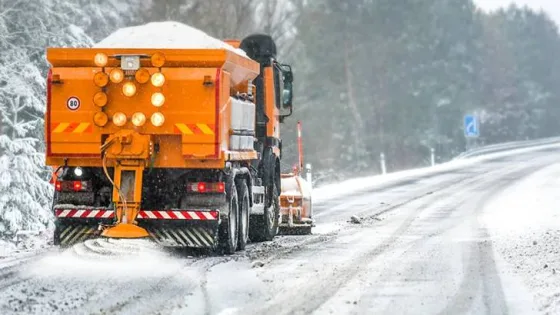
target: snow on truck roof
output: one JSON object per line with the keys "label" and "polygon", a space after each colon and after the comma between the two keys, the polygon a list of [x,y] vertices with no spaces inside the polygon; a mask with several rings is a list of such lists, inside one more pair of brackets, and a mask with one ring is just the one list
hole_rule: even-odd
{"label": "snow on truck roof", "polygon": [[154,22],[143,25],[123,28],[119,29],[104,39],[93,46],[93,48],[140,48],[155,49],[159,48],[178,49],[227,49],[243,56],[247,56],[243,50],[234,48],[234,47],[220,40],[210,36],[204,32],[188,25],[177,22],[167,21],[169,22]]}

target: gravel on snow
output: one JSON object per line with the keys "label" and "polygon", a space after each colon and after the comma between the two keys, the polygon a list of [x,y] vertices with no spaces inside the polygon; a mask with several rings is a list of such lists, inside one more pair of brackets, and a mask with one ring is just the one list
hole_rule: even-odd
{"label": "gravel on snow", "polygon": [[483,219],[491,234],[496,252],[501,255],[508,265],[508,273],[521,279],[533,295],[539,312],[546,314],[560,314],[560,208],[560,164],[555,164],[535,173],[507,189],[488,204]]}

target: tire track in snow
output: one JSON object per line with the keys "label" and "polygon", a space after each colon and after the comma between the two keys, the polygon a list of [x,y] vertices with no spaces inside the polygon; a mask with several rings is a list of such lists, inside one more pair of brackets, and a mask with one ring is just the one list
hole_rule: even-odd
{"label": "tire track in snow", "polygon": [[[429,207],[432,202],[435,201],[447,192],[454,190],[459,191],[472,189],[474,187],[487,188],[492,186],[494,182],[481,180],[481,178],[490,177],[494,174],[503,174],[503,170],[493,170],[493,171],[457,181],[454,185],[446,185],[446,187],[430,195],[425,195],[418,198],[413,198],[410,202],[421,200],[427,198],[420,206],[414,207],[420,211],[413,211],[405,218],[396,230],[379,244],[372,249],[360,255],[349,264],[343,267],[334,270],[329,276],[325,277],[326,272],[322,273],[304,288],[298,288],[297,293],[287,292],[278,292],[279,295],[283,295],[282,300],[274,299],[264,307],[254,311],[256,313],[263,314],[271,312],[276,312],[280,314],[307,314],[319,308],[327,301],[346,283],[351,280],[377,256],[389,249],[410,226],[421,212]],[[398,205],[382,212],[386,213],[393,210],[399,209],[403,205]],[[451,201],[456,200],[456,196],[448,195],[443,198]],[[376,217],[380,215],[376,213],[371,217]],[[320,287],[322,290],[315,290]],[[287,304],[291,307],[286,308]]]}
{"label": "tire track in snow", "polygon": [[[331,274],[324,271],[320,274],[304,288],[298,288],[295,295],[293,291],[287,292],[277,292],[283,296],[282,300],[274,299],[262,308],[241,313],[253,313],[264,314],[272,312],[280,312],[277,314],[308,314],[317,309],[338,291],[343,285],[354,277],[375,257],[379,255],[389,248],[410,225],[415,219],[419,212],[412,211],[395,230],[378,245],[355,258],[350,264],[334,270]],[[439,194],[431,194],[422,196],[428,198],[417,208],[422,209],[426,209],[430,204],[432,199],[437,198]],[[383,213],[398,209],[404,205],[400,205],[383,211]],[[466,185],[476,180],[464,179],[460,182]],[[413,198],[410,202],[421,200],[424,198]],[[376,212],[373,217],[380,215]],[[323,288],[319,291],[315,288]],[[457,186],[448,186],[448,188],[455,187]]]}
{"label": "tire track in snow", "polygon": [[[425,270],[450,273],[452,262],[444,256],[442,260],[432,262],[434,258],[427,258],[421,254],[431,252],[435,247],[439,255],[456,246],[449,243],[448,233],[463,226],[465,222],[464,218],[471,218],[468,222],[470,233],[474,233],[472,237],[475,241],[461,248],[462,256],[469,258],[463,265],[463,276],[456,294],[449,303],[442,305],[445,309],[439,314],[459,314],[468,312],[475,302],[474,298],[479,294],[483,297],[486,309],[492,314],[498,314],[506,309],[506,301],[493,256],[491,242],[487,241],[488,235],[477,223],[476,216],[482,208],[481,206],[497,192],[507,186],[502,183],[505,177],[515,180],[527,176],[528,168],[524,167],[501,175],[494,181],[489,181],[471,188],[469,194],[463,194],[457,198],[444,199],[443,208],[441,199],[431,206],[433,213],[429,213],[397,241],[402,244],[394,244],[395,249],[390,259],[386,258],[380,269],[376,262],[370,264],[366,270],[374,276],[360,278],[367,283],[376,282],[375,289],[371,288],[361,291],[360,279],[350,284],[352,299],[363,302],[349,307],[354,309],[351,314],[388,313],[406,312],[394,303],[387,303],[384,309],[380,306],[394,293],[395,287],[406,286],[401,295],[414,294],[419,282],[424,290],[430,291],[429,287],[435,278],[441,280],[438,273],[424,274]],[[434,302],[429,293],[424,299],[413,296],[414,300],[401,307],[411,306],[422,301],[422,306],[418,305],[416,312],[424,314],[427,310],[422,308],[425,302],[429,305],[440,302],[452,287],[444,288],[445,284],[439,284],[437,288],[446,292]],[[447,279],[447,286],[452,286],[449,281],[454,279]],[[475,205],[468,202],[472,200],[476,200]],[[387,288],[387,296],[382,293]],[[408,262],[401,265],[397,262]],[[479,290],[483,288],[483,295]],[[433,309],[430,313],[437,313]],[[415,235],[420,237],[414,240]],[[322,312],[327,308],[321,308]],[[435,228],[433,232],[428,231]]]}
{"label": "tire track in snow", "polygon": [[488,191],[480,198],[472,209],[470,227],[476,233],[475,238],[479,239],[465,248],[465,257],[469,257],[469,261],[463,268],[464,276],[459,288],[457,295],[446,306],[439,314],[462,313],[468,312],[474,302],[473,297],[482,289],[483,304],[489,314],[507,314],[508,310],[505,296],[495,261],[493,245],[486,227],[478,222],[478,216],[483,210],[486,203],[494,196],[501,191],[511,186],[517,181],[522,180],[531,174],[547,167],[548,165],[535,169],[526,167],[520,171],[508,174],[499,178],[500,183],[490,187]]}

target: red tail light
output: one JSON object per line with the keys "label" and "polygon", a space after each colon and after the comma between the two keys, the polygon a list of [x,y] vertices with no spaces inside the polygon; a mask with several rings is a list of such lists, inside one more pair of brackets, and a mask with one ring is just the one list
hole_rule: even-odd
{"label": "red tail light", "polygon": [[222,182],[213,183],[201,182],[196,182],[192,183],[188,183],[187,186],[187,190],[188,192],[199,193],[221,193],[225,192],[225,184]]}
{"label": "red tail light", "polygon": [[223,182],[219,182],[218,184],[217,182],[217,188],[218,192],[222,193],[225,192],[225,184]]}
{"label": "red tail light", "polygon": [[88,181],[56,181],[55,183],[55,187],[56,191],[61,192],[71,192],[69,191],[78,192],[85,192],[92,191],[92,187]]}
{"label": "red tail light", "polygon": [[197,192],[202,193],[206,193],[207,190],[206,183],[203,182],[199,182],[197,186]]}

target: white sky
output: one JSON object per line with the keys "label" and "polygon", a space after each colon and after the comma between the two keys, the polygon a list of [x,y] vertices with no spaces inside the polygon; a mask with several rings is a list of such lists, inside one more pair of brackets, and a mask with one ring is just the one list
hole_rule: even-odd
{"label": "white sky", "polygon": [[546,12],[560,25],[560,0],[473,0],[480,8],[492,10],[503,6],[507,7],[510,3],[515,3],[520,6],[527,5],[532,8],[537,10],[542,9]]}

